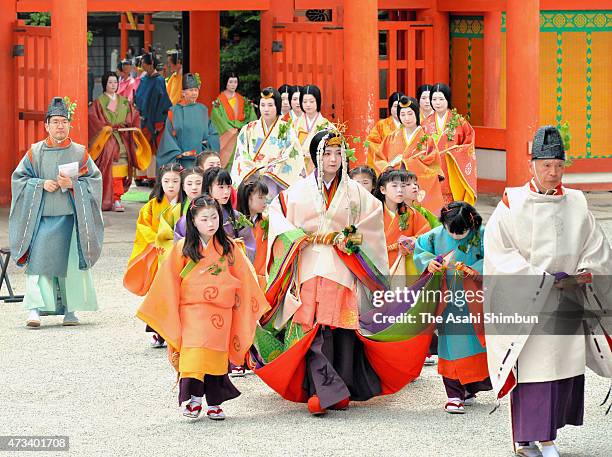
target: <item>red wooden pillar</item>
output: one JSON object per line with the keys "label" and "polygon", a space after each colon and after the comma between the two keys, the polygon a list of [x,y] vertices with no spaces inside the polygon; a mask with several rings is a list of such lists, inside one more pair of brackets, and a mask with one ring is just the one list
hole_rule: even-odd
{"label": "red wooden pillar", "polygon": [[293,22],[294,16],[294,2],[290,2],[286,0],[270,0],[270,9],[266,11],[261,11],[260,28],[260,84],[261,88],[273,85],[275,80],[272,69],[273,63],[272,47],[273,39],[273,26],[274,22]]}
{"label": "red wooden pillar", "polygon": [[515,186],[524,184],[529,179],[528,162],[529,156],[528,145],[538,127],[539,117],[539,39],[540,30],[539,0],[507,0],[507,22],[506,26],[507,58],[507,106],[506,110],[507,128],[506,179],[508,186]]}
{"label": "red wooden pillar", "polygon": [[417,12],[417,19],[431,22],[433,29],[433,57],[434,61],[433,70],[433,81],[427,81],[428,84],[433,84],[438,82],[449,83],[450,79],[449,67],[450,63],[449,58],[450,41],[449,18],[448,12],[440,12],[433,8]]}
{"label": "red wooden pillar", "polygon": [[218,11],[192,11],[190,14],[190,43],[189,68],[190,72],[200,74],[202,84],[198,100],[206,105],[211,109],[212,101],[216,98],[219,93],[220,69],[220,17]]}
{"label": "red wooden pillar", "polygon": [[128,47],[128,24],[127,20],[126,13],[121,13],[120,28],[120,59],[124,59],[127,53]]}
{"label": "red wooden pillar", "polygon": [[152,14],[147,12],[144,16],[144,46],[147,51],[151,45],[152,47],[153,39],[153,32],[154,28],[152,25]]}
{"label": "red wooden pillar", "polygon": [[[343,74],[344,90],[344,116],[348,126],[349,135],[365,138],[377,119],[378,103],[378,11],[377,0],[344,0],[344,70]],[[357,165],[365,163],[365,150],[361,145],[356,146]]]}
{"label": "red wooden pillar", "polygon": [[[5,206],[11,202],[10,184],[10,176],[18,160],[17,154],[15,125],[16,125],[15,113],[14,80],[8,77],[0,85],[0,106],[0,123],[3,127],[3,133],[0,137],[0,205]],[[0,16],[0,67],[8,70],[7,74],[11,76],[14,65],[12,56],[13,30],[16,20],[16,1],[12,0],[6,3]]]}
{"label": "red wooden pillar", "polygon": [[501,12],[487,12],[484,16],[484,125],[488,127],[500,127],[501,123],[500,100],[501,51]]}
{"label": "red wooden pillar", "polygon": [[87,128],[88,99],[87,84],[87,0],[51,0],[51,15],[52,19],[51,32],[52,81],[51,88],[52,96],[68,96],[77,106],[72,125],[71,138],[78,143],[86,145],[88,141]]}

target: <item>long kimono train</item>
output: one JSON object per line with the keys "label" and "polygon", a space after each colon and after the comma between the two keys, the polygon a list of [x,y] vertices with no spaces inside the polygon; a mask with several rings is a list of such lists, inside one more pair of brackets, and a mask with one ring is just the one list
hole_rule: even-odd
{"label": "long kimono train", "polygon": [[[388,270],[381,204],[359,184],[351,180],[333,184],[325,193],[325,202],[322,201],[314,173],[279,194],[270,207],[269,238],[270,275],[266,294],[273,308],[262,320],[254,343],[264,363],[255,371],[268,385],[286,399],[297,402],[305,402],[316,392],[324,409],[348,397],[353,400],[363,401],[375,396],[396,392],[419,375],[429,345],[431,332],[404,336],[398,340],[380,341],[368,336],[360,324],[360,315],[372,307],[372,292],[385,290]],[[331,245],[334,234],[351,225],[364,237],[358,252],[348,255]]]}

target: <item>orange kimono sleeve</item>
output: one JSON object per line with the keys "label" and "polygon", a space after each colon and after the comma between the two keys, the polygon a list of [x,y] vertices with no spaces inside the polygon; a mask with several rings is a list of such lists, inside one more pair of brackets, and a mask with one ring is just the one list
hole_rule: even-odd
{"label": "orange kimono sleeve", "polygon": [[177,350],[181,349],[181,324],[179,314],[181,280],[181,272],[187,262],[182,253],[183,245],[183,239],[173,247],[165,261],[161,264],[149,291],[135,315],[145,322],[166,340],[169,346]]}
{"label": "orange kimono sleeve", "polygon": [[366,163],[370,167],[374,168],[374,164],[378,153],[380,149],[384,136],[382,121],[378,121],[367,136],[366,141],[369,143],[368,148]]}
{"label": "orange kimono sleeve", "polygon": [[141,208],[137,222],[136,229],[136,234],[133,248],[123,280],[124,287],[136,295],[145,295],[149,289],[157,271],[157,250],[155,246],[156,232],[154,228],[154,216],[153,212],[154,200],[151,200]]}
{"label": "orange kimono sleeve", "polygon": [[417,237],[427,232],[431,229],[430,225],[426,218],[419,212],[410,207],[412,215],[412,219],[411,224],[413,228],[413,236]]}
{"label": "orange kimono sleeve", "polygon": [[234,277],[242,279],[241,287],[237,290],[236,301],[233,311],[228,355],[230,362],[236,365],[242,365],[246,354],[253,342],[258,321],[270,308],[265,296],[259,285],[255,272],[247,257],[241,249],[234,248],[234,264],[230,267],[230,271]]}

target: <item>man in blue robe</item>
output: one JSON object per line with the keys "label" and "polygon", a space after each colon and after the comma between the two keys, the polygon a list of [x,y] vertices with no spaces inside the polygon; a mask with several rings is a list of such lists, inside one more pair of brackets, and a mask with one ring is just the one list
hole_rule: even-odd
{"label": "man in blue robe", "polygon": [[70,125],[70,113],[63,99],[58,97],[51,100],[45,122],[45,128],[49,135],[45,140],[35,143],[23,158],[12,175],[12,199],[9,220],[9,238],[12,255],[18,265],[26,267],[26,289],[24,304],[29,313],[26,325],[30,328],[39,328],[41,315],[64,315],[63,324],[67,326],[79,323],[74,311],[93,311],[97,309],[97,301],[90,269],[98,260],[102,248],[104,228],[101,211],[102,189],[101,173],[83,146],[73,142],[69,137]]}
{"label": "man in blue robe", "polygon": [[[164,78],[156,69],[157,63],[155,56],[151,53],[147,53],[142,56],[141,64],[146,73],[142,78],[134,97],[134,102],[141,116],[141,127],[151,146],[153,153],[157,150],[163,131],[167,116],[172,104],[168,95]],[[156,163],[154,156],[150,165],[146,171],[144,178],[152,180],[156,177],[156,167],[160,167]]]}
{"label": "man in blue robe", "polygon": [[218,134],[208,115],[208,107],[196,102],[199,94],[200,83],[198,75],[188,73],[183,76],[182,87],[182,100],[170,109],[157,155],[158,166],[177,161],[187,168],[195,166],[197,155],[207,150],[219,151],[220,145]]}

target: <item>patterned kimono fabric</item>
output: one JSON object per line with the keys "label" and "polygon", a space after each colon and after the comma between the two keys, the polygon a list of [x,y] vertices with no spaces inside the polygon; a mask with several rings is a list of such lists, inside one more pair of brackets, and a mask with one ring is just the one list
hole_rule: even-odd
{"label": "patterned kimono fabric", "polygon": [[302,155],[303,155],[306,169],[306,174],[310,174],[314,168],[310,155],[310,144],[314,136],[323,129],[331,125],[329,121],[318,112],[314,120],[309,120],[307,115],[305,113],[297,119],[297,121],[292,123],[292,127],[295,131],[301,147]]}
{"label": "patterned kimono fabric", "polygon": [[169,360],[179,374],[179,404],[189,400],[191,396],[206,397],[208,405],[219,405],[223,402],[237,397],[240,393],[232,384],[227,374],[229,363],[241,364],[253,340],[258,319],[270,308],[260,288],[249,260],[234,242],[232,254],[222,255],[222,251],[213,238],[202,250],[203,258],[197,263],[182,254],[184,240],[179,241],[171,250],[166,261],[162,264],[147,296],[136,315],[163,337],[168,344]]}
{"label": "patterned kimono fabric", "polygon": [[236,151],[231,173],[234,187],[238,187],[242,181],[258,171],[269,187],[268,199],[272,199],[282,190],[299,180],[304,174],[304,159],[301,153],[301,147],[294,132],[289,123],[279,117],[269,129],[262,118],[248,124],[242,128],[238,136]]}
{"label": "patterned kimono fabric", "polygon": [[371,130],[366,139],[368,143],[368,149],[366,163],[369,167],[375,168],[375,161],[382,143],[385,138],[401,126],[400,122],[395,120],[392,116],[387,117],[387,118],[379,120]]}
{"label": "patterned kimono fabric", "polygon": [[124,78],[120,77],[117,93],[118,94],[128,99],[129,103],[133,103],[134,95],[140,83],[140,79],[129,76],[128,78]]}
{"label": "patterned kimono fabric", "polygon": [[[441,290],[444,297],[438,308],[437,314],[443,316],[443,323],[438,324],[438,372],[442,375],[448,398],[457,398],[462,401],[475,395],[479,391],[492,389],[489,378],[485,345],[483,324],[459,323],[452,320],[479,315],[482,323],[482,303],[466,299],[464,292],[470,290],[476,291],[479,287],[474,280],[466,279],[457,271],[451,267],[443,275],[444,282]],[[470,232],[464,239],[454,240],[441,224],[418,238],[414,253],[414,263],[419,271],[425,271],[430,261],[438,256],[446,257],[451,252],[453,261],[461,262],[482,274],[484,252],[483,245],[484,228],[477,232]]]}
{"label": "patterned kimono fabric", "polygon": [[401,236],[410,237],[416,237],[430,230],[430,224],[423,215],[413,208],[409,207],[406,211],[401,214],[394,213],[384,205],[384,224],[391,279],[391,287],[403,287],[411,285],[417,279],[419,275],[412,259],[412,254],[404,255],[400,255],[398,242]]}
{"label": "patterned kimono fabric", "polygon": [[440,160],[440,156],[431,137],[419,126],[410,136],[403,125],[387,136],[377,150],[374,160],[374,168],[379,175],[389,167],[397,169],[403,168],[417,175],[419,186],[424,193],[424,197],[420,204],[438,217],[441,209],[444,204],[439,176],[442,175]]}
{"label": "patterned kimono fabric", "polygon": [[151,76],[145,73],[142,78],[134,97],[134,102],[141,116],[141,127],[150,145],[154,155],[149,166],[146,171],[137,173],[138,178],[155,179],[157,170],[156,160],[155,155],[160,142],[169,109],[172,107],[172,103],[168,95],[164,79],[159,73],[155,73]]}
{"label": "patterned kimono fabric", "polygon": [[[272,388],[289,401],[305,402],[316,393],[323,409],[348,398],[359,401],[394,392],[419,375],[430,338],[386,343],[371,341],[360,333],[360,314],[372,308],[370,291],[382,286],[381,279],[389,273],[381,203],[357,182],[344,178],[319,185],[315,172],[280,193],[269,208],[268,256],[271,260],[267,296],[275,303],[272,313],[264,319],[255,343],[266,364],[255,372]],[[331,244],[334,234],[353,224],[362,238],[358,253],[345,254]]]}
{"label": "patterned kimono fabric", "polygon": [[211,114],[211,120],[220,137],[220,151],[221,166],[231,170],[237,141],[238,134],[243,127],[250,122],[255,121],[257,118],[252,102],[246,99],[236,91],[230,99],[226,96],[225,92],[221,92],[218,97],[213,103]]}
{"label": "patterned kimono fabric", "polygon": [[[127,99],[119,95],[113,100],[105,94],[101,94],[89,107],[88,120],[88,129],[90,136],[89,149],[91,156],[103,175],[103,198],[102,207],[103,211],[111,210],[115,201],[120,201],[121,197],[130,183],[135,169],[144,170],[149,166],[151,159],[151,148],[140,127],[140,118],[138,113]],[[122,131],[118,129],[130,129]]]}
{"label": "patterned kimono fabric", "polygon": [[159,264],[159,251],[156,241],[161,215],[171,205],[165,195],[160,203],[156,198],[151,199],[141,208],[137,222],[135,239],[133,248],[123,280],[124,287],[133,293],[142,296],[147,293],[157,272]]}
{"label": "patterned kimono fabric", "polygon": [[475,136],[473,128],[463,117],[448,110],[442,119],[435,113],[426,118],[421,125],[427,135],[431,135],[441,159],[441,169],[446,179],[440,184],[445,204],[453,201],[464,201],[474,206],[477,196],[477,166],[475,148]]}

